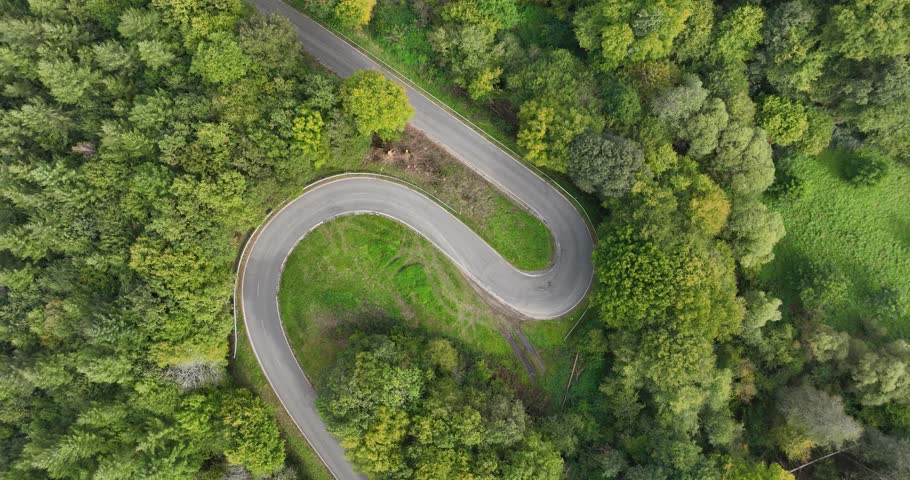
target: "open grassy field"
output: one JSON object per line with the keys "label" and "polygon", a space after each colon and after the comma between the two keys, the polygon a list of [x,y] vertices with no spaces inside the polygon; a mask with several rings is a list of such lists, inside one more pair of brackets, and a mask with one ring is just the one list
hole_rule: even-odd
{"label": "open grassy field", "polygon": [[[772,201],[772,207],[782,213],[787,233],[775,249],[775,259],[760,272],[759,280],[788,304],[798,301],[800,273],[811,263],[833,265],[850,279],[851,286],[846,304],[840,307],[832,320],[835,327],[856,332],[861,315],[868,310],[866,297],[882,287],[890,287],[897,290],[905,302],[910,301],[910,169],[897,165],[880,184],[870,187],[856,187],[843,180],[841,174],[848,152],[830,151],[814,160],[802,160],[792,167],[792,173],[804,182],[804,194],[795,200],[780,199]],[[904,317],[886,320],[883,325],[893,337],[910,338],[910,320]]]}
{"label": "open grassy field", "polygon": [[510,321],[488,306],[450,262],[421,236],[393,221],[377,216],[362,215],[337,219],[316,229],[301,242],[288,259],[282,278],[279,300],[282,317],[291,345],[304,369],[318,387],[321,372],[330,366],[352,332],[378,324],[397,323],[451,338],[484,355],[517,370],[521,366],[499,331],[510,329]]}

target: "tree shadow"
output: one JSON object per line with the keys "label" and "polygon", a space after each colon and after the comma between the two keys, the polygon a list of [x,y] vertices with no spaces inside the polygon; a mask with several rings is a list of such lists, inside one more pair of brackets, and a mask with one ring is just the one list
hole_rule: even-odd
{"label": "tree shadow", "polygon": [[906,249],[910,250],[910,218],[902,218],[895,215],[890,220],[889,225],[892,234],[899,244]]}

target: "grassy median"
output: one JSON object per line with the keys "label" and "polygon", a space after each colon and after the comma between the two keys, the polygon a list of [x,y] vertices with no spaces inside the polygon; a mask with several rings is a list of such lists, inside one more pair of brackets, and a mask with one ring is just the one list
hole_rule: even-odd
{"label": "grassy median", "polygon": [[279,299],[282,317],[292,347],[306,372],[318,386],[321,373],[329,367],[351,333],[374,325],[392,323],[409,326],[454,339],[499,362],[518,368],[518,363],[498,330],[508,328],[507,319],[488,306],[446,257],[421,236],[393,221],[378,216],[362,215],[336,219],[316,229],[301,242],[288,259],[282,278]]}

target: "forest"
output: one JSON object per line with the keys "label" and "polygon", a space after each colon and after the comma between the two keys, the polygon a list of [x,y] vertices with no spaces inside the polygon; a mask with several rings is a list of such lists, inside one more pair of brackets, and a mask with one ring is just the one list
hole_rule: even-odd
{"label": "forest", "polygon": [[[296,0],[290,3],[363,45],[545,170],[567,179],[600,203],[590,312],[567,346],[586,367],[586,378],[560,408],[541,410],[471,346],[399,327],[352,334],[320,392],[319,410],[358,468],[375,478],[703,480],[892,479],[910,478],[910,219],[906,215],[910,137],[910,0]],[[241,0],[0,0],[0,466],[0,478],[294,478],[277,423],[266,403],[229,377],[228,367],[233,269],[247,233],[306,180],[345,166],[339,160],[398,139],[411,114],[402,88],[368,71],[341,82],[306,57],[286,19],[259,15]]]}
{"label": "forest", "polygon": [[[226,377],[234,265],[241,241],[273,205],[294,191],[293,180],[306,177],[344,151],[362,151],[372,131],[390,132],[407,122],[407,106],[383,78],[365,73],[343,84],[310,65],[286,20],[255,15],[243,1],[2,1],[0,24],[0,165],[0,409],[0,477],[11,479],[50,478],[244,478],[250,474],[293,478],[284,466],[285,450],[271,410],[258,398]],[[401,119],[377,118],[373,105],[382,105],[383,91],[389,92],[388,103],[403,107]]]}

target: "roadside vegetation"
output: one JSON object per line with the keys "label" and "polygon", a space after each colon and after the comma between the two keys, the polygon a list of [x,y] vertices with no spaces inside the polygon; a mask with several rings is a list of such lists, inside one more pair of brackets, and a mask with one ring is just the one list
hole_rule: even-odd
{"label": "roadside vegetation", "polygon": [[316,229],[301,242],[288,259],[282,277],[279,299],[282,318],[292,346],[301,364],[317,386],[322,385],[324,377],[351,335],[374,324],[380,329],[390,324],[407,326],[439,336],[450,337],[499,363],[513,363],[517,361],[500,333],[510,328],[509,320],[488,305],[448,259],[420,235],[391,220],[376,216],[355,216],[338,218]]}
{"label": "roadside vegetation", "polygon": [[418,130],[408,127],[396,142],[381,142],[369,151],[364,159],[351,158],[351,163],[343,167],[350,170],[372,172],[388,175],[410,182],[436,198],[483,238],[508,261],[519,268],[527,270],[539,270],[548,267],[552,253],[552,239],[549,232],[542,222],[510,199],[485,180],[431,141]]}
{"label": "roadside vegetation", "polygon": [[382,478],[486,478],[554,480],[562,477],[562,457],[553,444],[545,440],[539,428],[534,424],[512,388],[493,372],[485,361],[461,352],[444,338],[424,338],[394,331],[387,335],[354,334],[325,381],[318,403],[319,410],[330,430],[341,438],[354,465],[371,476]]}
{"label": "roadside vegetation", "polygon": [[253,391],[269,406],[280,428],[282,437],[285,442],[288,463],[296,475],[288,477],[300,480],[330,480],[334,478],[327,470],[315,452],[285,410],[282,404],[272,389],[260,367],[247,338],[244,323],[238,325],[238,341],[236,358],[232,358],[230,365],[230,373],[238,384]]}

